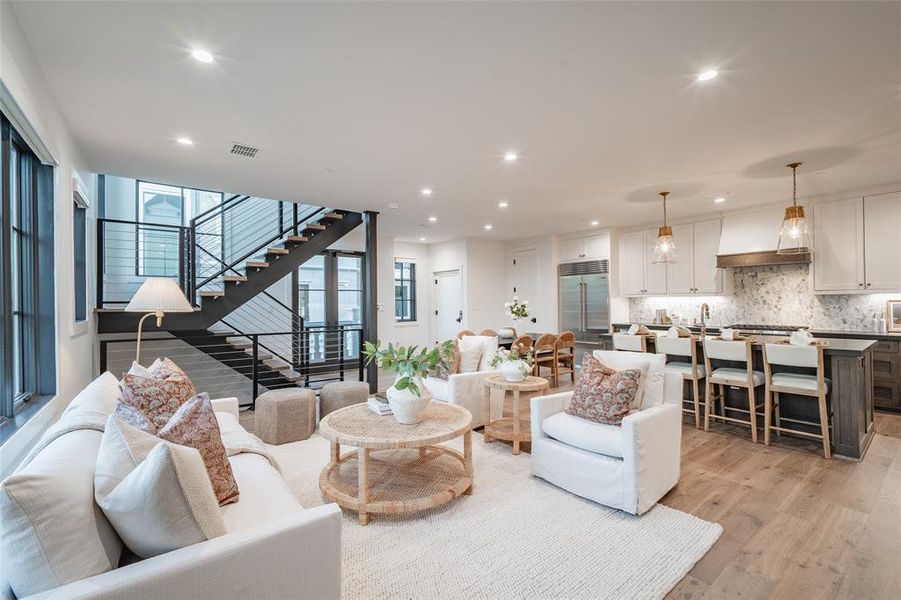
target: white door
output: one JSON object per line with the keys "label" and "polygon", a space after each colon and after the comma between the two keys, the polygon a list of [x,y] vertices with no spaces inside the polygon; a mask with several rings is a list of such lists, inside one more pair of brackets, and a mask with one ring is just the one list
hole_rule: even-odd
{"label": "white door", "polygon": [[[527,326],[529,331],[544,331],[539,327],[548,327],[549,323],[541,323],[545,316],[541,314],[541,307],[538,301],[538,268],[537,251],[532,249],[513,252],[513,288],[512,293],[517,296],[519,300],[525,300],[529,302],[530,310],[530,318],[520,324],[520,327]],[[535,324],[530,320],[535,318]]]}
{"label": "white door", "polygon": [[706,221],[694,223],[693,267],[695,294],[718,294],[722,292],[722,270],[716,268],[716,256],[719,250],[721,230],[721,219]]}
{"label": "white door", "polygon": [[583,238],[582,245],[584,258],[594,260],[605,259],[609,259],[610,255],[610,238],[609,234],[598,234],[600,235],[591,236]]}
{"label": "white door", "polygon": [[620,294],[624,296],[641,296],[644,291],[644,233],[640,231],[623,233],[620,237],[619,263],[617,267],[620,275]]}
{"label": "white door", "polygon": [[665,266],[667,279],[666,290],[669,294],[690,294],[694,292],[693,228],[692,224],[673,225],[673,236],[677,251],[678,261]]}
{"label": "white door", "polygon": [[464,328],[462,321],[462,291],[460,270],[453,270],[434,273],[435,294],[434,299],[434,336],[436,342],[455,339],[456,335]]}
{"label": "white door", "polygon": [[826,202],[816,204],[814,210],[814,291],[824,292],[864,290],[865,277],[864,272],[864,246],[863,201],[861,197],[855,199]]}
{"label": "white door", "polygon": [[583,249],[582,238],[576,238],[572,239],[561,239],[559,245],[559,260],[562,262],[568,262],[581,260],[583,257]]}
{"label": "white door", "polygon": [[666,284],[666,264],[653,264],[654,250],[657,240],[657,229],[652,229],[644,231],[645,265],[645,286],[644,293],[647,295],[662,295],[667,293]]}
{"label": "white door", "polygon": [[866,291],[896,292],[901,291],[901,192],[868,196],[864,198],[865,255]]}

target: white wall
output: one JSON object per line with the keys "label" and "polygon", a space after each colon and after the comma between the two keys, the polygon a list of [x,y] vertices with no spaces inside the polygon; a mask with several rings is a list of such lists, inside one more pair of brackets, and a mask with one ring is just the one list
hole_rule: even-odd
{"label": "white wall", "polygon": [[[430,341],[431,309],[431,274],[429,245],[401,242],[389,237],[378,237],[378,263],[377,267],[378,291],[377,297],[378,309],[378,337],[384,344],[391,343],[406,345],[429,345]],[[400,323],[395,321],[394,310],[394,259],[410,260],[416,263],[417,321]]]}
{"label": "white wall", "polygon": [[477,239],[466,239],[467,270],[465,274],[464,321],[466,328],[477,332],[485,328],[497,329],[511,324],[504,313],[504,303],[512,297],[512,293],[507,293],[508,289],[504,275],[507,262],[504,243],[500,241]]}
{"label": "white wall", "polygon": [[[9,3],[0,1],[0,78],[42,141],[50,150],[58,164],[54,171],[54,234],[55,244],[57,395],[0,447],[0,478],[9,473],[46,428],[55,420],[74,395],[89,383],[95,374],[96,331],[92,311],[94,304],[94,255],[96,195],[96,178],[77,149],[55,101],[23,35]],[[73,327],[74,303],[73,293],[74,277],[72,225],[72,170],[77,170],[89,192],[91,204],[89,212],[87,239],[88,249],[88,322],[82,333]]]}
{"label": "white wall", "polygon": [[537,291],[537,296],[530,298],[519,298],[530,302],[531,314],[537,321],[534,325],[530,322],[525,326],[528,331],[556,332],[558,327],[557,294],[557,279],[558,245],[556,236],[545,236],[543,237],[511,241],[506,244],[504,272],[505,289],[508,297],[503,301],[509,301],[514,284],[513,273],[513,256],[516,251],[534,250],[536,254],[537,270],[535,279]]}

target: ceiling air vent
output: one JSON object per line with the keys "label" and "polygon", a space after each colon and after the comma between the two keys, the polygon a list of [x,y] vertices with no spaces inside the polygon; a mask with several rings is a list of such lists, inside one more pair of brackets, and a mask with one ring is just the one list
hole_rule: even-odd
{"label": "ceiling air vent", "polygon": [[259,149],[245,144],[233,143],[230,153],[235,155],[250,158],[254,158],[259,151]]}

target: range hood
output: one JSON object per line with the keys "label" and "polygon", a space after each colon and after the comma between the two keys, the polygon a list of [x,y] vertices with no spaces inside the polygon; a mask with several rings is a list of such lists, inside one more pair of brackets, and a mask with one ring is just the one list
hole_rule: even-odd
{"label": "range hood", "polygon": [[775,206],[769,208],[725,214],[723,219],[717,263],[718,268],[731,268],[792,264],[808,264],[812,261],[810,253],[783,255],[777,254],[778,238],[784,214],[784,207]]}

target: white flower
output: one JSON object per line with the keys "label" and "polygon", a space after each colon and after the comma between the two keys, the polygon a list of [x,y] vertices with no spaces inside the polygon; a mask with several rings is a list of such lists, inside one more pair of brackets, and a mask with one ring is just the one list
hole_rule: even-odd
{"label": "white flower", "polygon": [[516,295],[515,296],[514,294],[513,300],[515,303],[518,299]]}

